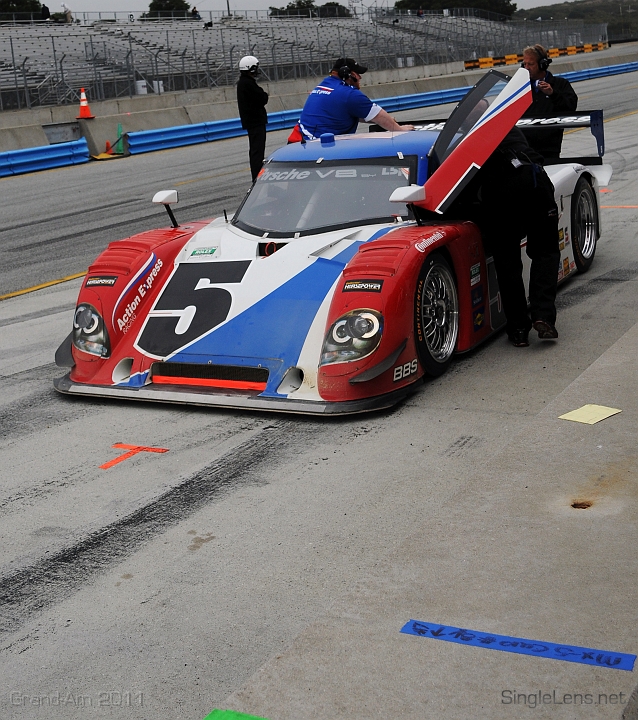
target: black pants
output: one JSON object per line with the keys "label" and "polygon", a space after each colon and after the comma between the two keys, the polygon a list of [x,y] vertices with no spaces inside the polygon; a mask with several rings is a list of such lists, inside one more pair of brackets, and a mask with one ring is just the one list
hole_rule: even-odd
{"label": "black pants", "polygon": [[[554,187],[541,166],[526,165],[516,168],[507,162],[499,171],[499,177],[486,178],[481,189],[482,205],[482,228],[489,248],[493,254],[503,306],[507,321],[507,332],[519,329],[530,329],[533,321],[543,319],[555,324],[556,320],[555,300],[560,257],[558,234],[558,211],[554,198]],[[526,252],[531,261],[529,292],[531,319],[528,313],[526,294],[522,275],[523,267],[519,242],[526,236],[527,240]]]}
{"label": "black pants", "polygon": [[252,178],[254,183],[263,165],[265,152],[266,136],[266,125],[261,125],[247,129],[249,141],[249,159]]}

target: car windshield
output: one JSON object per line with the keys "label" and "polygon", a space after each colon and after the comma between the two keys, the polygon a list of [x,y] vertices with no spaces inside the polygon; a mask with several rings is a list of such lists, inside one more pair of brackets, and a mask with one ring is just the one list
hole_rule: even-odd
{"label": "car windshield", "polygon": [[379,158],[364,161],[330,161],[308,163],[272,162],[267,164],[235,216],[233,224],[250,233],[271,237],[297,237],[331,229],[338,229],[390,220],[399,213],[408,218],[408,209],[403,205],[388,202],[394,189],[414,182],[417,158]]}

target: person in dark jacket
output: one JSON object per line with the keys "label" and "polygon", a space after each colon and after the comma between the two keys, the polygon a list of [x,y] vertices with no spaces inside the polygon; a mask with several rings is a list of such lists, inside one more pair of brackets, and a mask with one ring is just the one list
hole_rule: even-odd
{"label": "person in dark jacket", "polygon": [[[529,71],[532,88],[532,103],[522,117],[527,118],[541,117],[545,118],[573,112],[577,109],[578,97],[568,80],[561,77],[557,77],[548,71],[548,66],[552,61],[543,45],[535,45],[524,48],[522,66]],[[546,160],[558,158],[560,154],[563,135],[563,129],[546,129],[524,129],[525,136],[530,146]]]}
{"label": "person in dark jacket", "polygon": [[[493,254],[502,302],[507,321],[506,330],[510,341],[517,347],[529,346],[528,334],[532,327],[536,330],[540,339],[557,339],[555,302],[560,258],[558,231],[558,209],[555,201],[553,184],[542,167],[542,157],[531,148],[522,132],[514,127],[482,167],[476,177],[480,186],[480,216],[478,220],[488,249]],[[526,252],[531,261],[529,292],[529,312],[524,284],[520,242],[527,237]]]}
{"label": "person in dark jacket", "polygon": [[257,84],[256,79],[260,72],[258,59],[253,56],[245,56],[239,62],[240,76],[237,85],[237,101],[242,127],[248,132],[249,144],[249,159],[253,183],[262,169],[265,152],[267,115],[265,107],[268,101],[268,94]]}

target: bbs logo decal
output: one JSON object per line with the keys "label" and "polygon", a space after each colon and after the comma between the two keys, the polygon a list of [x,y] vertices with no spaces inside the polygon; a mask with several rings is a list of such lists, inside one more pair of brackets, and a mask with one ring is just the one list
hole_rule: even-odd
{"label": "bbs logo decal", "polygon": [[353,292],[357,291],[362,292],[373,292],[377,293],[381,292],[384,280],[350,280],[345,282],[342,292]]}
{"label": "bbs logo decal", "polygon": [[394,368],[393,373],[393,381],[396,382],[406,378],[411,375],[417,372],[418,368],[418,363],[416,357],[415,359],[400,366]]}
{"label": "bbs logo decal", "polygon": [[118,276],[91,276],[86,280],[85,287],[105,286],[109,287],[114,285],[118,278]]}

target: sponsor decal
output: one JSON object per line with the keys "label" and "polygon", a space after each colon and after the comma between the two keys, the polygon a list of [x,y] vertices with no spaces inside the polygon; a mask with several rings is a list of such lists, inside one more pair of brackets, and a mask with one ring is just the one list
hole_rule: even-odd
{"label": "sponsor decal", "polygon": [[570,268],[570,272],[574,270],[575,270],[576,266],[574,261],[572,261],[569,266]]}
{"label": "sponsor decal", "polygon": [[559,230],[558,237],[559,241],[563,241],[564,239],[564,232],[563,228],[560,228]]}
{"label": "sponsor decal", "polygon": [[518,127],[536,125],[551,125],[555,124],[564,125],[578,125],[587,126],[589,122],[588,118],[586,118],[575,116],[564,116],[562,117],[523,119],[519,120],[516,124]]}
{"label": "sponsor decal", "polygon": [[320,179],[349,179],[377,177],[379,171],[382,176],[403,176],[407,181],[409,178],[409,168],[390,166],[376,167],[363,166],[359,167],[343,168],[313,169],[312,171],[293,168],[290,170],[280,170],[276,171],[266,170],[259,176],[262,181],[280,181],[305,180],[309,178],[313,181]]}
{"label": "sponsor decal", "polygon": [[333,89],[329,87],[325,86],[316,86],[311,92],[311,94],[326,95],[330,95]]}
{"label": "sponsor decal", "polygon": [[[136,311],[142,302],[145,296],[151,289],[163,266],[163,262],[153,254],[144,267],[131,282],[122,294],[116,305],[113,316],[113,323],[121,332],[126,333],[130,328],[133,322],[136,318]],[[126,304],[122,310],[124,303]]]}
{"label": "sponsor decal", "polygon": [[470,285],[472,286],[476,285],[480,282],[481,278],[480,271],[480,262],[471,266],[470,271]]}
{"label": "sponsor decal", "polygon": [[563,260],[563,271],[564,275],[568,275],[570,271],[569,260],[566,256]]}
{"label": "sponsor decal", "polygon": [[477,310],[473,311],[473,328],[475,332],[480,330],[484,326],[485,318],[485,310],[484,306],[480,306]]}
{"label": "sponsor decal", "polygon": [[562,240],[559,244],[559,249],[561,252],[564,251],[565,248],[565,244]]}
{"label": "sponsor decal", "polygon": [[106,286],[110,287],[114,285],[118,278],[118,276],[91,276],[86,280],[85,287]]}
{"label": "sponsor decal", "polygon": [[426,249],[439,240],[445,237],[444,233],[439,231],[435,231],[432,235],[422,239],[417,243],[416,242],[415,247],[420,253],[424,253]]}
{"label": "sponsor decal", "polygon": [[559,269],[558,276],[558,281],[560,282],[564,277],[564,273],[562,267]]}
{"label": "sponsor decal", "polygon": [[568,230],[566,228],[565,233],[565,246],[569,245],[570,243]]}
{"label": "sponsor decal", "polygon": [[190,256],[211,256],[215,254],[218,250],[218,246],[214,246],[212,247],[207,247],[197,248],[192,251]]}
{"label": "sponsor decal", "polygon": [[418,363],[416,358],[411,361],[399,366],[394,368],[393,373],[393,381],[396,382],[406,378],[413,374],[417,372],[418,368]]}
{"label": "sponsor decal", "polygon": [[472,308],[476,307],[482,303],[484,299],[483,292],[483,286],[479,284],[479,286],[471,290],[471,294]]}
{"label": "sponsor decal", "polygon": [[420,131],[425,130],[442,130],[445,124],[443,121],[438,123],[430,123],[423,125],[416,126],[415,130],[416,129]]}
{"label": "sponsor decal", "polygon": [[373,292],[377,293],[381,292],[384,280],[350,280],[345,282],[342,291],[345,292]]}

